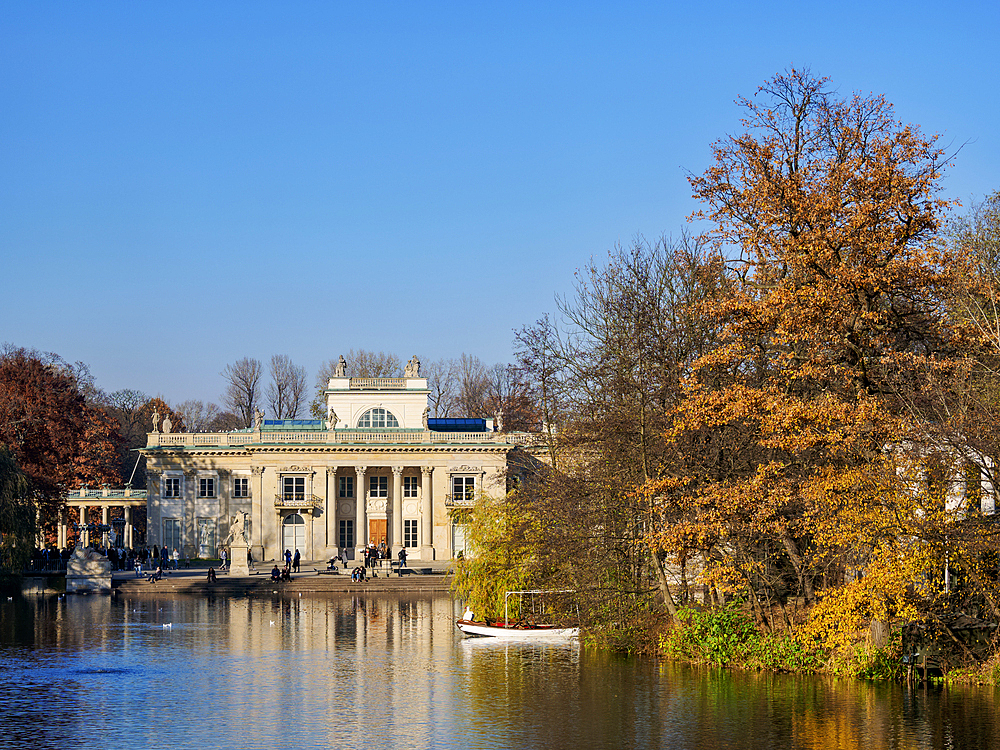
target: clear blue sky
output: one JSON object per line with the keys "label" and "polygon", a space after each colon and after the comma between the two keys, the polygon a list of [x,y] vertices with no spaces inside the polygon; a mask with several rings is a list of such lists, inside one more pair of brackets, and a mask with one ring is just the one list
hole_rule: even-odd
{"label": "clear blue sky", "polygon": [[4,2],[0,3],[0,339],[87,362],[106,391],[130,386],[171,400],[219,400],[224,365],[243,356],[289,355],[313,376],[320,362],[355,348],[382,349],[427,360],[473,352],[489,363],[510,359],[513,330],[554,309],[553,294],[571,291],[575,269],[634,237],[677,233],[695,206],[684,174],[706,169],[711,141],[739,129],[736,98],[792,64],[832,78],[837,90],[885,93],[900,117],[963,148],[946,182],[947,196],[968,202],[1000,188],[1000,12],[998,3],[555,3],[121,2]]}

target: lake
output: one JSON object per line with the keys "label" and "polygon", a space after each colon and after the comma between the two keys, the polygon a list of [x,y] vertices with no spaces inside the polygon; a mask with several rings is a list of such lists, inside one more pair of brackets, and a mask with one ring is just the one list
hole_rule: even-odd
{"label": "lake", "polygon": [[980,688],[917,688],[826,678],[749,674],[689,668],[648,659],[624,658],[570,644],[503,643],[462,637],[453,624],[462,607],[445,594],[286,596],[280,594],[251,598],[82,596],[22,598],[0,601],[0,748],[68,748],[78,744],[100,748],[264,748],[274,750],[320,748],[1000,748],[996,690]]}

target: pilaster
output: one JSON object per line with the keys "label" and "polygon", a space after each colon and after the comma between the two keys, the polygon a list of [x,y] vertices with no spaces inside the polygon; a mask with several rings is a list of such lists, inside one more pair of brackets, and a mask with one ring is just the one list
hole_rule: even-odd
{"label": "pilaster", "polygon": [[[366,548],[368,539],[367,518],[367,492],[365,486],[365,475],[367,470],[367,466],[356,466],[356,483],[355,492],[356,514],[355,545],[359,553]],[[355,559],[360,559],[360,555]]]}

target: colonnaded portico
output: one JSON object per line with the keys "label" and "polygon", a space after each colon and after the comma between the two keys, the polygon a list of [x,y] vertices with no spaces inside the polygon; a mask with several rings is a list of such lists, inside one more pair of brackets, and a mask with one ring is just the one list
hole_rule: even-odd
{"label": "colonnaded portico", "polygon": [[[68,508],[74,507],[78,509],[80,522],[76,524],[78,528],[80,541],[86,546],[99,541],[104,547],[113,541],[120,546],[131,549],[136,543],[134,532],[133,513],[134,508],[147,505],[146,490],[132,489],[90,489],[84,486],[66,496],[57,521],[57,547],[62,548],[68,546],[70,524],[67,512]],[[101,512],[101,525],[109,530],[102,533],[102,539],[91,539],[90,527],[87,522],[90,510],[98,507]],[[122,508],[122,519],[114,521],[110,518],[112,508]]]}
{"label": "colonnaded portico", "polygon": [[196,557],[224,545],[233,513],[246,511],[251,552],[256,560],[278,559],[285,549],[298,550],[305,559],[327,559],[346,549],[350,557],[369,543],[383,543],[395,553],[402,547],[416,560],[449,559],[463,552],[468,510],[480,494],[504,494],[514,451],[533,461],[538,451],[534,433],[498,433],[486,419],[433,419],[429,417],[427,380],[416,375],[418,366],[411,363],[404,378],[330,378],[326,420],[265,420],[261,414],[252,429],[223,433],[149,433],[147,445],[148,543],[180,548],[185,556]]}

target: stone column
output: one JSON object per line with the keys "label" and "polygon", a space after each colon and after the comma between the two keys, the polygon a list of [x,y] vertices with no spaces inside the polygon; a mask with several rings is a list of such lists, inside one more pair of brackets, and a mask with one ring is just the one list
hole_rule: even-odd
{"label": "stone column", "polygon": [[391,468],[393,474],[392,497],[391,534],[388,546],[392,547],[396,553],[401,548],[403,543],[402,532],[402,478],[403,466],[395,466]]}
{"label": "stone column", "polygon": [[124,505],[124,517],[125,521],[124,532],[124,546],[130,550],[133,546],[132,505]]}
{"label": "stone column", "polygon": [[337,546],[339,555],[339,541],[338,537],[339,527],[339,517],[337,475],[338,466],[327,467],[326,512],[325,520],[326,538],[325,542],[327,550],[333,546]]}
{"label": "stone column", "polygon": [[[109,504],[105,503],[101,505],[102,515],[102,524],[107,526],[109,522]],[[107,547],[109,539],[109,532],[102,532],[102,546]]]}
{"label": "stone column", "polygon": [[[365,487],[365,477],[367,466],[355,466],[356,476],[355,496],[356,506],[356,542],[355,546],[359,551],[364,549],[367,545],[367,520],[366,515],[367,507],[367,493]],[[356,559],[361,559],[359,555]]]}
{"label": "stone column", "polygon": [[58,534],[57,547],[61,549],[67,546],[68,538],[68,528],[67,509],[64,505],[59,511]]}
{"label": "stone column", "polygon": [[431,494],[431,482],[433,467],[425,466],[420,468],[422,473],[421,494],[421,560],[429,561],[434,559],[433,538],[433,506]]}

